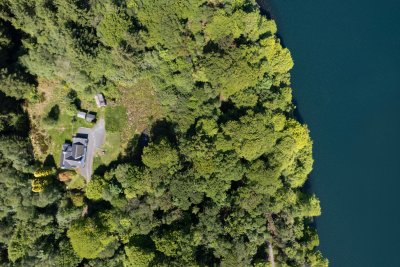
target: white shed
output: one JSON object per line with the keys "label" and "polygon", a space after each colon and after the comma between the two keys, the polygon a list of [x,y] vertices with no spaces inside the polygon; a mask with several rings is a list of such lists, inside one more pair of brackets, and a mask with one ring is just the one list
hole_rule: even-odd
{"label": "white shed", "polygon": [[80,118],[85,119],[86,117],[86,112],[80,111],[77,113],[77,117]]}
{"label": "white shed", "polygon": [[103,94],[101,93],[99,93],[95,95],[95,100],[98,107],[104,107],[106,106],[106,102]]}

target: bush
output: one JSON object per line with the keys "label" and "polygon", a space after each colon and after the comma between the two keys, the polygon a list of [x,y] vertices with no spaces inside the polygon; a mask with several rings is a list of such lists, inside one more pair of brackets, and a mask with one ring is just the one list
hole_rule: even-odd
{"label": "bush", "polygon": [[54,105],[56,106],[53,106],[45,118],[43,119],[44,123],[48,124],[49,125],[55,124],[58,120],[59,119],[60,111],[59,105]]}
{"label": "bush", "polygon": [[59,119],[60,111],[59,105],[54,105],[56,106],[53,106],[48,114],[48,117],[52,119],[57,121]]}

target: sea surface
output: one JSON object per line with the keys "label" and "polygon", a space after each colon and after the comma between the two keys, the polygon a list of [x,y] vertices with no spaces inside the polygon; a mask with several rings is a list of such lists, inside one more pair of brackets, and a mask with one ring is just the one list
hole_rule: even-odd
{"label": "sea surface", "polygon": [[272,17],[277,21],[278,31],[285,46],[289,48],[295,61],[295,66],[292,72],[292,83],[296,102],[302,120],[309,125],[314,143],[314,169],[311,176],[311,190],[317,194],[322,203],[322,216],[316,220],[320,239],[320,248],[325,257],[329,258],[331,266],[348,267],[369,266],[383,267],[400,266],[400,65],[400,0],[260,0],[260,4],[268,9]]}

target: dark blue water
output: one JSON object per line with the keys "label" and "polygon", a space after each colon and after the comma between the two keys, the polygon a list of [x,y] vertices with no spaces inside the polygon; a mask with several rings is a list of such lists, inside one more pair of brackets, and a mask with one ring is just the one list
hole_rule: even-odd
{"label": "dark blue water", "polygon": [[321,199],[323,214],[316,222],[321,241],[320,248],[325,256],[329,258],[331,266],[364,266],[400,266],[400,162],[400,0],[383,0],[379,1],[365,0],[263,0],[278,23],[278,30],[286,46],[291,50],[295,63],[292,75],[294,93],[301,116],[309,126],[314,143],[314,157],[316,161],[311,179],[312,189]]}

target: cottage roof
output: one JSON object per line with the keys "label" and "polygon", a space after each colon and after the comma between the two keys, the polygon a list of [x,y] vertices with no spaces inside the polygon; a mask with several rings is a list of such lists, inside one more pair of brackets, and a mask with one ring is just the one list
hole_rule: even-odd
{"label": "cottage roof", "polygon": [[82,158],[84,153],[84,147],[83,145],[78,143],[79,144],[73,144],[72,147],[72,156],[75,160],[78,159]]}
{"label": "cottage roof", "polygon": [[62,169],[74,169],[78,167],[84,166],[85,162],[86,153],[86,149],[88,142],[87,138],[79,137],[74,137],[72,143],[66,143],[62,145],[61,161],[60,165]]}

